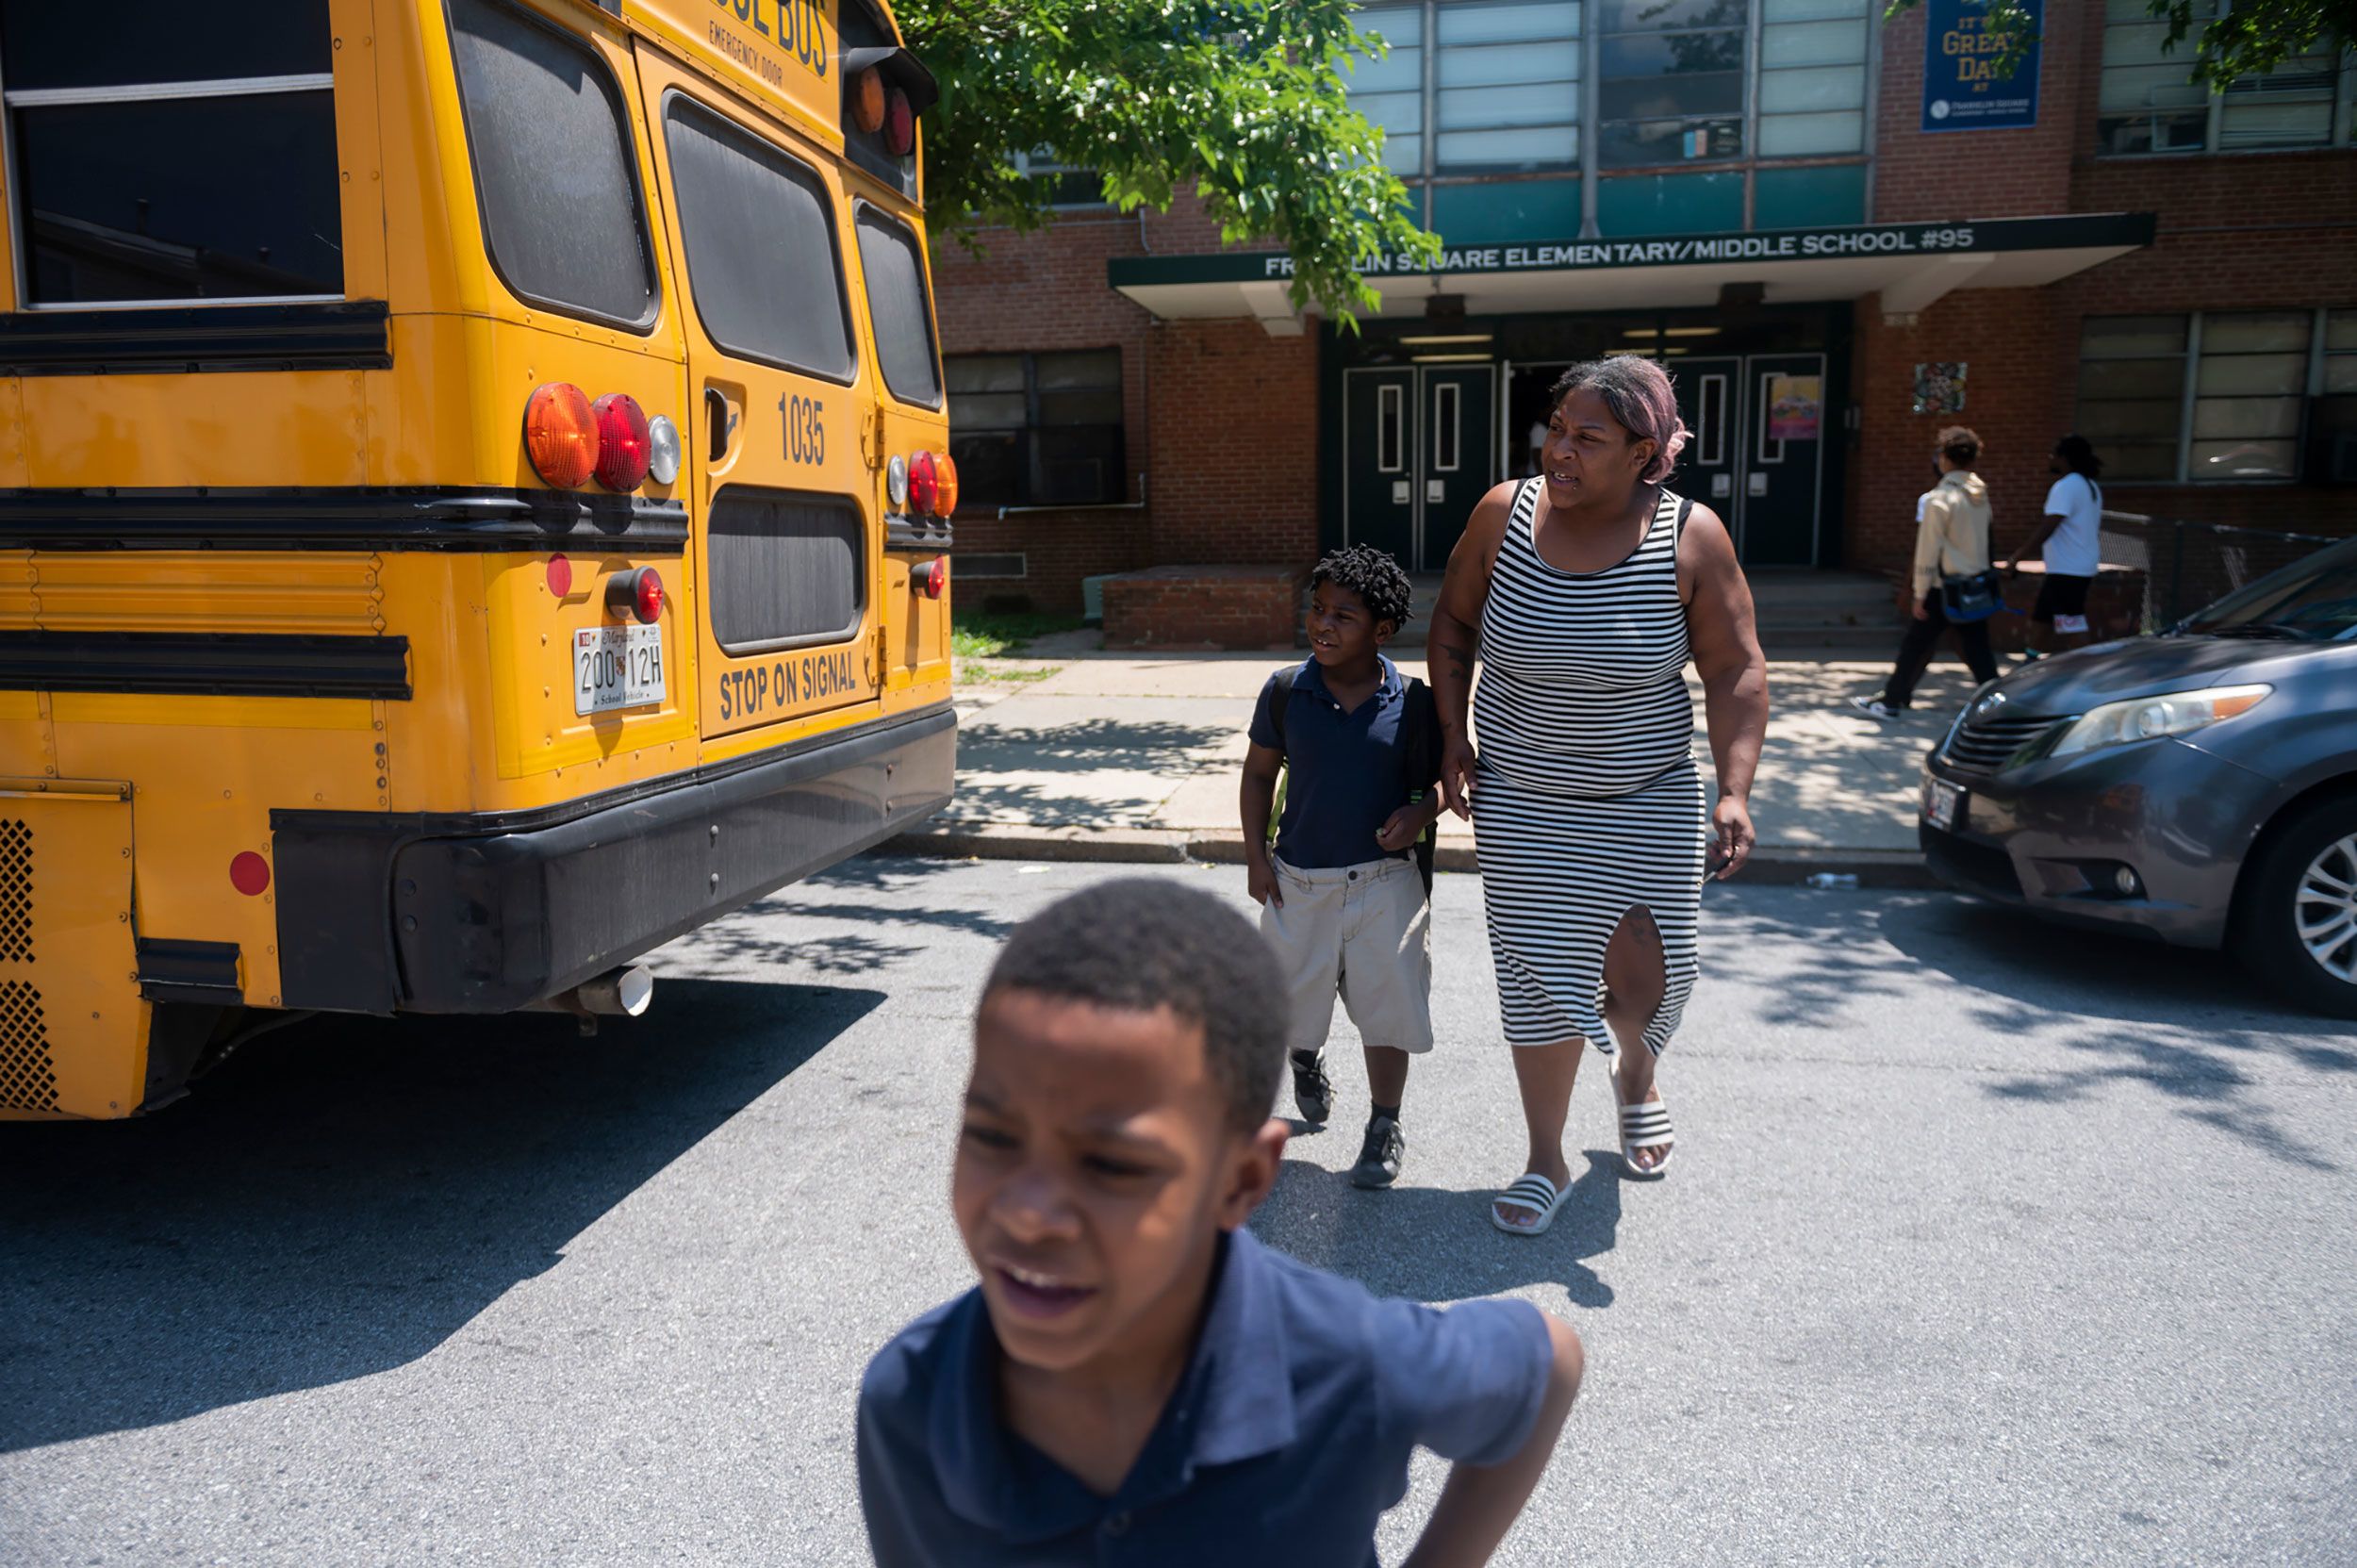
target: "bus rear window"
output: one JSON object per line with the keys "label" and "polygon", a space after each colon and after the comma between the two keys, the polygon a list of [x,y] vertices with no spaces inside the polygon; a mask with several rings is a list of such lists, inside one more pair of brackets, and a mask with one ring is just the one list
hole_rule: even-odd
{"label": "bus rear window", "polygon": [[684,98],[673,94],[666,109],[668,159],[695,308],[715,346],[729,354],[846,384],[852,379],[855,364],[831,201],[817,175],[786,154]]}
{"label": "bus rear window", "polygon": [[921,263],[913,231],[873,208],[862,206],[856,219],[868,305],[881,365],[888,389],[901,402],[938,408],[941,397],[932,327]]}
{"label": "bus rear window", "polygon": [[575,39],[490,0],[450,0],[453,50],[489,259],[509,289],[527,302],[626,327],[648,327],[656,316],[657,289],[627,121],[618,89],[597,56]]}
{"label": "bus rear window", "polygon": [[0,0],[0,59],[7,67],[5,104],[16,169],[11,213],[29,305],[341,297],[340,197],[332,83],[333,41],[325,0],[253,0],[231,29],[206,8],[157,0],[123,0],[107,8],[103,41],[93,36],[91,9],[42,0]]}

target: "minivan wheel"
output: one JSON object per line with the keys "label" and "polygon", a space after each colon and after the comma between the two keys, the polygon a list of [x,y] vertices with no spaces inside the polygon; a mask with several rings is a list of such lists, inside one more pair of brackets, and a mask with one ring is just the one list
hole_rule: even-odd
{"label": "minivan wheel", "polygon": [[2357,1017],[2357,797],[2341,796],[2314,802],[2286,821],[2250,868],[2236,937],[2237,955],[2254,974],[2301,1006],[2337,1016]]}

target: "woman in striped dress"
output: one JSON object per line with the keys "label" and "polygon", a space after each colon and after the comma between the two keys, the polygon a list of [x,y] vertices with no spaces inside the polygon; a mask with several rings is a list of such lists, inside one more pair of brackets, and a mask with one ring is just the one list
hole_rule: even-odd
{"label": "woman in striped dress", "polygon": [[[1571,1183],[1561,1136],[1583,1042],[1613,1060],[1624,1159],[1632,1175],[1660,1175],[1674,1139],[1655,1066],[1678,1023],[1697,969],[1696,927],[1702,882],[1739,871],[1754,844],[1747,801],[1768,716],[1766,675],[1747,586],[1721,518],[1664,488],[1686,437],[1666,371],[1649,359],[1619,357],[1572,368],[1555,386],[1541,474],[1496,487],[1478,504],[1448,565],[1426,651],[1444,738],[1442,783],[1448,806],[1474,821],[1506,1037],[1513,1053],[1530,1144],[1525,1174],[1494,1200],[1493,1223],[1520,1235],[1546,1230]],[[1708,813],[1692,751],[1693,715],[1683,670],[1690,659],[1701,676],[1720,791]]]}

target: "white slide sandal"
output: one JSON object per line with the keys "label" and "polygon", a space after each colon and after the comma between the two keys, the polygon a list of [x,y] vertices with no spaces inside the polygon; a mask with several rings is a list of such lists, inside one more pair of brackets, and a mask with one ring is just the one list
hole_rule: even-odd
{"label": "white slide sandal", "polygon": [[[1535,1172],[1525,1174],[1493,1198],[1490,1213],[1493,1225],[1507,1233],[1522,1236],[1538,1236],[1546,1230],[1569,1195],[1569,1185],[1559,1190],[1543,1175]],[[1509,1223],[1498,1213],[1498,1205],[1506,1205],[1531,1213],[1537,1216],[1533,1223],[1523,1227]]]}
{"label": "white slide sandal", "polygon": [[[1620,1137],[1624,1166],[1629,1176],[1641,1180],[1656,1180],[1665,1173],[1676,1137],[1665,1104],[1656,1100],[1619,1106]],[[1634,1159],[1636,1149],[1656,1147],[1664,1149],[1658,1163],[1650,1168],[1639,1167]]]}

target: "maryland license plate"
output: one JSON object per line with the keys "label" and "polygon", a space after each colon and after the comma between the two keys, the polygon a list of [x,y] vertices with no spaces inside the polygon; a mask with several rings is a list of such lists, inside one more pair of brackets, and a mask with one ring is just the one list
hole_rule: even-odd
{"label": "maryland license plate", "polygon": [[1962,787],[1927,775],[1923,782],[1921,797],[1921,816],[1935,826],[1952,832],[1959,828],[1964,817],[1966,792]]}
{"label": "maryland license plate", "polygon": [[573,654],[576,714],[582,715],[663,703],[667,695],[660,625],[635,625],[584,628],[574,633]]}

